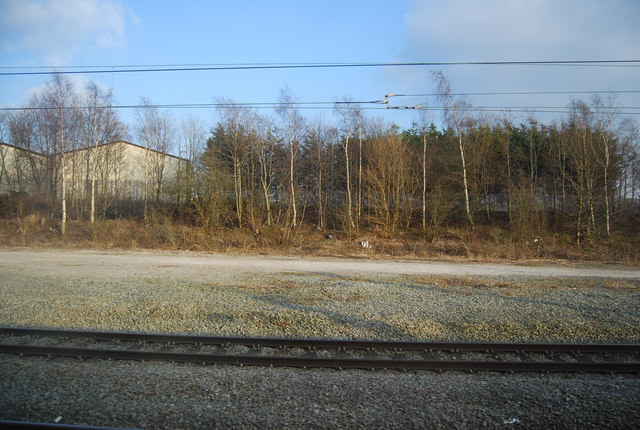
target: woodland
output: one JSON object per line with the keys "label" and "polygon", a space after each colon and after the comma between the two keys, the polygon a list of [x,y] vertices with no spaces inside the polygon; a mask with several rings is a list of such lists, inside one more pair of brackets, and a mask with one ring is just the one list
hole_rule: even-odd
{"label": "woodland", "polygon": [[[65,76],[57,75],[21,109],[0,111],[1,140],[15,147],[48,155],[61,155],[45,165],[45,179],[34,188],[27,187],[28,177],[6,167],[1,171],[12,188],[0,197],[0,240],[6,245],[65,245],[217,250],[275,251],[345,254],[368,253],[410,257],[459,256],[470,258],[527,258],[616,260],[636,264],[640,261],[640,132],[633,116],[622,114],[613,94],[595,94],[585,99],[571,98],[564,117],[544,125],[532,115],[522,121],[477,109],[453,91],[448,77],[439,72],[432,74],[434,90],[438,95],[438,109],[416,108],[413,126],[404,130],[368,113],[366,108],[347,98],[336,101],[332,111],[305,116],[291,89],[283,88],[273,114],[226,99],[218,99],[214,124],[188,114],[180,118],[144,99],[137,109],[135,125],[127,126],[120,120],[114,94],[93,83],[77,90]],[[122,139],[188,160],[169,190],[171,198],[160,200],[151,190],[138,200],[120,198],[116,190],[101,194],[92,176],[85,192],[68,195],[65,184],[65,154],[84,147],[100,145]],[[90,172],[99,169],[99,159],[87,160]],[[331,240],[342,243],[342,248],[327,245]]]}

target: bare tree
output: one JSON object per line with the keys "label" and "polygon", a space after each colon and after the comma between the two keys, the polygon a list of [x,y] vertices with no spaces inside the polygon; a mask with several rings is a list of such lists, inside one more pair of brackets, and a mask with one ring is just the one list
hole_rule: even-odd
{"label": "bare tree", "polygon": [[353,108],[356,118],[356,126],[358,141],[358,177],[357,200],[356,225],[359,229],[362,214],[363,200],[363,144],[365,132],[365,125],[361,109],[359,105],[355,105]]}
{"label": "bare tree", "polygon": [[409,222],[410,217],[411,173],[410,152],[406,142],[395,133],[389,133],[373,138],[368,146],[368,156],[365,176],[368,189],[367,199],[374,215],[373,220],[382,227],[386,234],[396,231],[402,225]]}
{"label": "bare tree", "polygon": [[155,195],[155,201],[159,202],[163,188],[163,184],[165,177],[165,169],[167,165],[167,155],[172,151],[175,144],[175,131],[173,117],[169,111],[161,111],[154,107],[148,99],[143,98],[141,103],[142,107],[138,109],[137,114],[138,123],[137,126],[137,133],[138,137],[145,148],[145,207],[149,200],[151,195]]}
{"label": "bare tree", "polygon": [[225,203],[227,194],[230,193],[232,188],[231,179],[221,162],[221,157],[218,153],[220,148],[209,146],[206,151],[196,161],[193,167],[194,175],[194,190],[192,201],[196,210],[200,224],[206,228],[218,226],[232,218]]}
{"label": "bare tree", "polygon": [[8,143],[10,136],[10,127],[11,119],[9,113],[5,112],[0,112],[0,143]]}
{"label": "bare tree", "polygon": [[112,106],[114,95],[111,89],[104,90],[94,82],[89,82],[85,88],[84,98],[83,139],[92,149],[86,151],[86,181],[90,186],[90,220],[92,224],[95,220],[96,208],[96,179],[100,160],[98,156],[98,146],[122,139],[125,133],[125,129]]}
{"label": "bare tree", "polygon": [[271,189],[274,176],[273,168],[275,155],[275,139],[274,126],[269,118],[256,115],[255,142],[253,146],[254,157],[257,161],[259,171],[258,175],[266,213],[266,222],[269,227],[273,222],[273,218],[271,206]]}
{"label": "bare tree", "polygon": [[216,131],[219,134],[218,139],[222,152],[230,161],[233,173],[236,216],[239,228],[243,226],[243,222],[245,191],[245,171],[248,170],[246,166],[251,156],[250,143],[249,117],[252,113],[247,109],[239,106],[229,100],[219,100],[220,106],[218,110],[220,118],[219,125]]}
{"label": "bare tree", "polygon": [[629,118],[625,118],[621,123],[619,129],[620,149],[621,155],[620,166],[622,181],[620,181],[618,193],[619,195],[618,199],[624,209],[627,209],[630,214],[637,215],[640,208],[640,204],[636,203],[636,197],[640,196],[640,128],[637,122]]}
{"label": "bare tree", "polygon": [[307,129],[306,138],[306,148],[310,166],[308,175],[312,177],[309,185],[315,189],[315,198],[317,217],[317,227],[323,231],[327,225],[327,209],[328,203],[327,192],[329,181],[329,167],[332,162],[330,155],[330,147],[335,139],[337,133],[336,129],[328,125],[323,117],[317,116]]}
{"label": "bare tree", "polygon": [[191,162],[193,162],[203,153],[206,142],[206,127],[202,119],[193,115],[188,115],[183,117],[180,124],[179,155],[185,158]]}
{"label": "bare tree", "polygon": [[567,168],[564,172],[568,181],[573,187],[576,193],[577,200],[576,219],[576,243],[581,243],[586,230],[586,239],[590,239],[595,226],[594,191],[597,171],[595,156],[593,152],[593,143],[592,114],[591,110],[583,101],[574,99],[571,103],[569,116],[564,128],[564,144],[567,148],[566,155]]}
{"label": "bare tree", "polygon": [[194,188],[195,184],[194,167],[204,152],[206,141],[206,128],[203,121],[198,117],[189,115],[182,118],[180,126],[179,150],[178,155],[188,160],[188,163],[180,163],[179,166],[178,178],[179,182],[178,186],[180,196],[188,196],[193,201]]}
{"label": "bare tree", "polygon": [[288,86],[280,90],[279,105],[277,112],[281,118],[284,136],[286,142],[289,150],[289,187],[292,227],[296,227],[298,220],[296,198],[296,159],[299,152],[302,135],[304,128],[304,121],[294,104],[294,96]]}
{"label": "bare tree", "polygon": [[[21,150],[14,153],[11,170],[14,174],[12,181],[12,190],[17,191],[20,196],[24,196],[26,192],[39,199],[43,193],[44,186],[47,182],[47,167],[53,163],[45,163],[45,157],[40,153],[36,151],[35,141],[37,140],[35,134],[37,119],[36,111],[28,110],[24,110],[18,112],[11,116],[9,123],[9,130],[10,140]],[[23,199],[19,199],[19,213],[22,214],[23,204]]]}
{"label": "bare tree", "polygon": [[510,225],[513,221],[513,200],[512,202],[513,194],[512,163],[511,145],[512,127],[509,118],[503,118],[497,137],[505,163],[506,171],[506,189],[507,211]]}
{"label": "bare tree", "polygon": [[[341,120],[340,127],[340,132],[342,136],[342,146],[344,151],[345,167],[346,203],[347,225],[352,232],[359,229],[353,214],[353,201],[352,182],[350,152],[350,143],[355,134],[358,136],[359,148],[358,182],[361,186],[362,176],[362,116],[359,106],[351,104],[351,100],[347,98],[341,102],[336,104],[335,110]],[[361,213],[358,208],[357,214]],[[361,203],[361,196],[358,201]]]}
{"label": "bare tree", "polygon": [[429,127],[431,123],[430,116],[427,110],[419,110],[419,128],[422,139],[422,155],[421,159],[422,177],[422,228],[423,232],[426,232],[427,226],[427,150]]}
{"label": "bare tree", "polygon": [[614,129],[617,118],[617,110],[613,94],[605,100],[599,95],[594,95],[592,99],[594,109],[595,131],[600,141],[601,148],[594,148],[594,152],[602,168],[603,176],[603,188],[605,208],[605,225],[606,235],[610,236],[610,225],[611,209],[609,189],[610,187],[610,174],[612,159],[612,155],[615,137]]}
{"label": "bare tree", "polygon": [[70,80],[65,76],[58,74],[54,74],[51,80],[47,82],[46,86],[41,95],[36,97],[31,101],[34,105],[44,109],[42,115],[38,115],[42,142],[46,147],[46,151],[53,155],[52,184],[55,193],[55,184],[60,183],[60,196],[61,220],[60,231],[63,236],[66,232],[67,213],[66,196],[67,166],[66,151],[74,149],[79,140],[79,126],[80,122],[78,106],[78,97]]}
{"label": "bare tree", "polygon": [[453,129],[456,133],[460,158],[463,181],[464,202],[467,220],[471,228],[474,229],[474,223],[471,211],[470,204],[468,177],[468,170],[466,158],[466,148],[467,144],[466,133],[466,129],[470,127],[471,119],[468,114],[468,109],[469,105],[464,100],[454,97],[449,79],[440,71],[434,73],[433,77],[436,83],[436,90],[439,95],[440,100],[443,104],[445,121],[449,127]]}

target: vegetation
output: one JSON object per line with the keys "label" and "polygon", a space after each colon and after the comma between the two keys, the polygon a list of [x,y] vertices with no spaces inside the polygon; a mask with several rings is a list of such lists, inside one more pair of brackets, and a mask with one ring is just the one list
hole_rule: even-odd
{"label": "vegetation", "polygon": [[[93,184],[73,193],[65,183],[66,154],[76,149],[129,138],[129,132],[111,107],[113,96],[92,84],[79,94],[59,74],[22,110],[2,117],[3,138],[12,146],[55,156],[42,177],[26,178],[27,168],[9,169],[4,151],[0,181],[7,192],[0,197],[1,237],[4,244],[70,243],[74,241],[95,246],[134,246],[210,250],[243,249],[247,250],[416,256],[458,255],[476,258],[582,258],[639,263],[640,197],[640,139],[636,122],[617,114],[615,100],[594,96],[590,101],[571,100],[570,113],[560,121],[543,125],[532,117],[523,122],[475,114],[466,101],[456,97],[447,78],[440,73],[433,76],[445,110],[442,130],[422,115],[408,131],[367,116],[360,107],[346,99],[336,104],[334,122],[321,116],[306,119],[296,107],[294,96],[288,88],[281,92],[279,108],[273,117],[222,99],[216,124],[210,129],[196,118],[185,118],[178,127],[170,113],[157,111],[145,99],[134,133],[141,145],[159,152],[171,151],[189,160],[189,168],[182,170],[171,199],[160,199],[164,163],[139,167],[152,175],[150,191],[138,200],[120,199],[107,187],[100,187],[98,172],[104,160],[91,158],[86,180]],[[375,246],[370,250],[358,244],[365,239]]]}

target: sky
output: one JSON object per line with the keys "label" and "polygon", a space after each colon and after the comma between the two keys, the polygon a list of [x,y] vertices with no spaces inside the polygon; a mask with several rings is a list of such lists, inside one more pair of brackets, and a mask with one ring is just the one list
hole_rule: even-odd
{"label": "sky", "polygon": [[[640,60],[640,0],[291,0],[183,0],[128,1],[122,0],[0,0],[0,109],[26,105],[30,96],[43,88],[50,75],[1,75],[16,72],[115,70],[126,66],[251,64],[262,63],[377,63],[598,60]],[[245,103],[276,103],[281,89],[288,87],[297,102],[328,102],[346,99],[366,102],[383,100],[386,94],[421,95],[390,97],[389,106],[441,106],[431,94],[436,90],[431,73],[440,70],[450,79],[454,93],[509,92],[577,92],[573,94],[468,95],[467,101],[477,107],[511,107],[510,117],[516,124],[532,114],[543,122],[562,119],[563,113],[534,112],[567,107],[572,96],[588,100],[590,91],[628,91],[615,94],[621,111],[640,121],[640,63],[608,65],[464,65],[232,70],[129,73],[69,74],[79,89],[90,80],[115,91],[117,105],[138,105],[144,96],[154,104],[211,104],[223,98]],[[418,119],[418,111],[411,109],[384,109],[385,105],[369,103],[365,114],[407,128]],[[188,113],[201,117],[211,127],[217,119],[214,109],[176,109],[172,113],[177,119]],[[321,114],[329,120],[336,117],[331,109],[302,109],[301,113],[309,119]],[[120,109],[122,118],[133,128],[135,120],[134,109]],[[436,124],[440,123],[440,111],[428,111]]]}

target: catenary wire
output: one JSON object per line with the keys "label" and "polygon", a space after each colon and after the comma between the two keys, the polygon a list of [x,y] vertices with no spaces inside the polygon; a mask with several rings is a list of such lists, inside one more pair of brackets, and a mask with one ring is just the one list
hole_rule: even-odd
{"label": "catenary wire", "polygon": [[640,66],[640,59],[621,59],[617,60],[565,60],[521,61],[486,61],[464,62],[403,62],[341,63],[291,63],[219,65],[203,66],[173,67],[115,68],[115,67],[99,69],[79,70],[59,70],[16,72],[0,72],[0,76],[18,76],[43,75],[55,73],[62,74],[91,74],[126,73],[176,72],[197,71],[244,70],[275,69],[344,68],[369,67],[402,67],[429,66],[433,67],[440,66],[467,66],[471,65],[494,66],[520,65],[529,66],[570,66],[575,65],[592,66],[601,65],[612,66],[623,65]]}
{"label": "catenary wire", "polygon": [[[198,104],[170,104],[136,105],[94,106],[77,106],[63,107],[62,109],[72,110],[73,109],[87,109],[91,108],[100,109],[133,109],[156,108],[185,109],[208,109],[226,107],[243,107],[255,109],[274,109],[283,105],[279,103],[237,103],[229,104],[202,103]],[[460,111],[477,112],[522,113],[568,113],[572,111],[566,107],[493,107],[473,106],[469,107],[456,108]],[[442,111],[449,109],[448,107],[440,106],[392,106],[388,107],[380,106],[359,106],[359,109],[366,110],[378,110],[382,111],[397,110],[409,110]],[[306,102],[310,104],[297,103],[293,104],[293,108],[304,110],[326,110],[345,109],[348,107],[332,106],[328,106],[336,102],[321,102],[325,105],[318,105],[320,103]],[[60,107],[3,107],[0,111],[32,111],[53,110],[60,109]],[[637,112],[620,110],[615,113],[625,115],[640,115],[640,107],[630,107],[624,109],[637,109]],[[380,103],[378,102],[349,102],[354,104],[367,103]]]}
{"label": "catenary wire", "polygon": [[[620,65],[618,63],[639,63],[640,60],[630,59],[624,59],[622,60],[562,60],[520,61],[490,61],[468,62],[418,62],[414,63],[392,62],[387,63],[381,62],[266,62],[222,63],[176,63],[154,64],[125,64],[117,65],[113,64],[95,65],[60,65],[55,67],[55,69],[105,68],[114,69],[137,68],[163,68],[216,67],[235,67],[272,66],[289,66],[293,67],[304,66],[314,67],[312,66],[338,67],[343,66],[354,67],[360,65],[364,66],[389,65],[499,65],[526,64],[538,65],[555,64],[565,65],[574,64],[579,64],[592,65],[603,64]],[[0,66],[0,70],[5,69],[46,69],[51,70],[52,66]]]}
{"label": "catenary wire", "polygon": [[[582,90],[577,91],[518,91],[496,92],[467,92],[451,93],[452,96],[482,96],[505,95],[552,95],[559,94],[557,95],[568,94],[617,94],[636,93],[640,93],[640,90],[596,90],[592,91]],[[387,94],[387,97],[437,97],[442,94],[436,93],[408,94],[397,94],[393,93],[391,94]]]}

